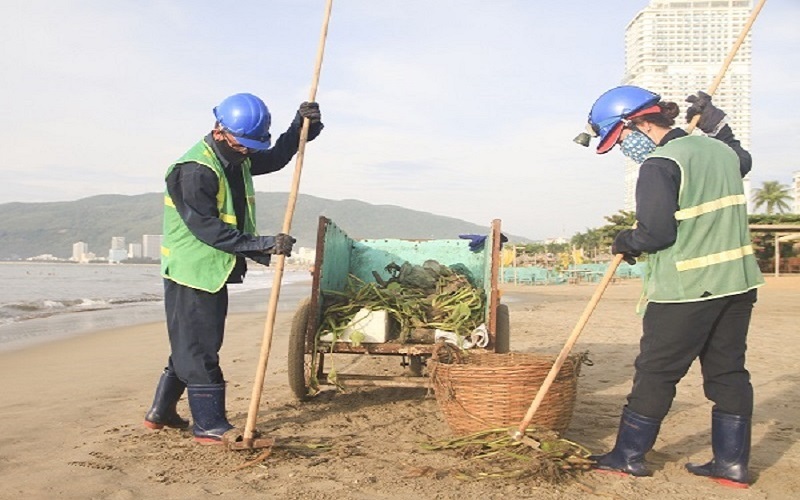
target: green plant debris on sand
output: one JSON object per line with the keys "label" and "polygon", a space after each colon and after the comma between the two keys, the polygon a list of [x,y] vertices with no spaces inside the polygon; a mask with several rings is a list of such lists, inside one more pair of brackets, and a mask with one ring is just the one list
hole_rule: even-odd
{"label": "green plant debris on sand", "polygon": [[563,482],[581,471],[590,469],[593,462],[589,459],[590,452],[584,447],[574,442],[559,437],[556,433],[543,429],[528,429],[525,436],[540,444],[538,449],[520,440],[514,439],[506,427],[486,430],[460,437],[423,444],[422,448],[431,451],[450,451],[458,454],[463,460],[455,473],[456,477],[465,479],[500,478],[517,478],[528,477],[551,483]]}

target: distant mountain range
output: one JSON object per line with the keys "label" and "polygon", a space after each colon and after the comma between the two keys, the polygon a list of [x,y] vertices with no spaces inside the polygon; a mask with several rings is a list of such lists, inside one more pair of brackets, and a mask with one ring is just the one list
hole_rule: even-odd
{"label": "distant mountain range", "polygon": [[[127,243],[141,242],[143,234],[162,234],[163,193],[149,193],[140,195],[100,195],[69,202],[23,203],[0,204],[0,259],[22,259],[43,254],[50,254],[62,258],[70,258],[74,242],[82,241],[87,243],[91,252],[103,257],[107,256],[113,236],[124,236]],[[325,215],[353,238],[442,239],[457,238],[459,234],[488,234],[490,222],[480,225],[457,219],[390,205],[375,205],[356,200],[333,200],[299,194],[293,216],[291,234],[298,240],[297,246],[311,247],[315,246],[319,215]],[[258,229],[260,234],[276,234],[282,226],[289,193],[262,193],[256,193]],[[512,242],[525,243],[531,240],[505,233]]]}

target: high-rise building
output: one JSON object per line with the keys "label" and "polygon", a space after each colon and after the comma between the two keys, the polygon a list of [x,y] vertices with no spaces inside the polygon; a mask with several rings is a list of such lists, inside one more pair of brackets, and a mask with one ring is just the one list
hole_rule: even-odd
{"label": "high-rise building", "polygon": [[128,255],[125,242],[125,237],[116,236],[111,238],[111,247],[109,251],[108,261],[112,263],[120,262],[127,259]]}
{"label": "high-rise building", "polygon": [[142,257],[142,243],[130,243],[128,246],[128,258],[137,259]]}
{"label": "high-rise building", "polygon": [[72,256],[70,260],[77,262],[81,262],[85,260],[85,255],[88,254],[88,244],[84,242],[77,242],[73,244],[72,251]]}
{"label": "high-rise building", "polygon": [[[649,5],[635,15],[626,28],[625,39],[625,73],[623,84],[636,85],[658,93],[664,100],[678,103],[682,112],[686,109],[685,97],[700,90],[707,90],[715,79],[735,42],[738,38],[752,11],[752,0],[651,0]],[[749,149],[751,126],[751,38],[748,32],[713,96],[714,104],[726,112],[728,122],[745,149]],[[635,210],[635,187],[638,176],[638,165],[627,159],[625,165],[625,210]]]}
{"label": "high-rise building", "polygon": [[160,260],[161,256],[161,249],[162,235],[143,235],[142,246],[142,257],[149,258],[156,260]]}

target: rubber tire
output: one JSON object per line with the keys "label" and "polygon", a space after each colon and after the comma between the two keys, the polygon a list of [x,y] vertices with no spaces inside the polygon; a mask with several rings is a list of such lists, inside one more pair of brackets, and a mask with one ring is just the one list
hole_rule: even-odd
{"label": "rubber tire", "polygon": [[507,305],[503,304],[498,304],[496,311],[497,316],[496,320],[495,337],[495,353],[506,353],[510,352],[510,313]]}
{"label": "rubber tire", "polygon": [[291,328],[289,337],[288,354],[288,381],[290,389],[298,401],[305,401],[311,398],[308,393],[310,377],[310,366],[312,355],[305,352],[305,338],[310,309],[310,298],[306,298],[301,301],[297,308],[292,320]]}

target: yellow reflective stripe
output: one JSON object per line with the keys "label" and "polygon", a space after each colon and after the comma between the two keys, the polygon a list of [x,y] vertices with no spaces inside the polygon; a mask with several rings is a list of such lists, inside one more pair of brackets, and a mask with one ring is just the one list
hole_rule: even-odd
{"label": "yellow reflective stripe", "polygon": [[[225,222],[229,224],[236,225],[237,219],[235,215],[226,214],[220,212],[220,219]],[[165,195],[164,201],[166,205],[175,208],[174,202],[172,200],[168,195]],[[163,248],[162,253],[163,255]]]}
{"label": "yellow reflective stripe", "polygon": [[161,254],[168,257],[170,255],[170,251],[169,248],[162,246],[161,247]]}
{"label": "yellow reflective stripe", "polygon": [[746,245],[739,248],[725,251],[705,256],[676,262],[676,267],[678,271],[683,271],[690,270],[740,259],[747,255],[753,254],[753,249],[751,245]]}
{"label": "yellow reflective stripe", "polygon": [[220,187],[218,191],[216,199],[217,201],[217,207],[220,212],[221,212],[224,206],[225,199],[225,195],[224,188],[220,180]]}
{"label": "yellow reflective stripe", "polygon": [[737,195],[731,195],[698,205],[680,210],[675,213],[675,220],[683,220],[700,216],[700,215],[736,205],[744,205],[747,201],[745,195],[741,194]]}

